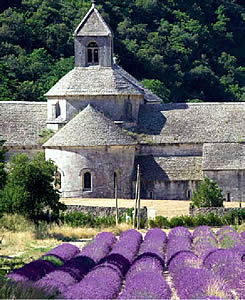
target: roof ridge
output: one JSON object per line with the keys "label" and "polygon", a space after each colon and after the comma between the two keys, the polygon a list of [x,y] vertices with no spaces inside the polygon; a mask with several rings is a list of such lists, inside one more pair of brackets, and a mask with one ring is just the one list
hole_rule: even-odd
{"label": "roof ridge", "polygon": [[113,33],[110,27],[109,26],[105,21],[100,13],[96,8],[93,2],[92,5],[90,9],[82,20],[77,27],[74,32],[74,36],[79,36],[79,32],[87,22],[89,18],[92,14],[94,12],[99,19],[100,21],[104,26],[108,32],[107,35],[112,35],[113,37]]}
{"label": "roof ridge", "polygon": [[122,131],[122,129],[117,125],[102,112],[94,107],[93,105],[89,104],[72,119],[52,137],[42,146],[47,147],[54,147],[58,146],[71,147],[84,147],[121,145],[135,145],[136,141],[130,136]]}

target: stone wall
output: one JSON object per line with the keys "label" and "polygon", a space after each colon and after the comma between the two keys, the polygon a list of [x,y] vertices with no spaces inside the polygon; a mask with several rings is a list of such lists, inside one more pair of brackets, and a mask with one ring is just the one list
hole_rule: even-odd
{"label": "stone wall", "polygon": [[218,170],[210,171],[212,170],[208,171],[204,171],[204,176],[206,176],[216,181],[218,185],[222,188],[225,197],[228,201],[227,197],[229,196],[229,201],[233,202],[234,201],[245,201],[245,171],[243,170]]}
{"label": "stone wall", "polygon": [[[45,151],[46,159],[52,159],[56,164],[61,175],[61,187],[62,197],[68,198],[72,197],[93,198],[114,198],[114,172],[118,173],[118,197],[123,198],[130,199],[132,195],[131,185],[132,179],[132,175],[134,164],[134,156],[135,146],[122,146],[104,147],[94,147],[90,148],[86,147],[80,148],[46,149]],[[83,176],[85,172],[90,172],[92,177],[92,185],[90,191],[83,188]]]}
{"label": "stone wall", "polygon": [[[193,192],[197,189],[199,182],[200,181],[169,181],[143,182],[142,180],[141,187],[141,195],[142,199],[154,199],[161,200],[159,199],[168,200],[189,200]],[[135,189],[135,182],[133,182],[133,189]]]}
{"label": "stone wall", "polygon": [[[240,209],[242,208],[232,208],[216,207],[211,207],[209,208],[190,208],[189,211],[190,216],[196,216],[202,214],[200,215],[205,215],[209,213],[212,213],[219,216],[225,216],[223,215],[227,214],[232,211],[236,211]],[[241,209],[245,210],[245,208],[243,208]]]}
{"label": "stone wall", "polygon": [[[66,212],[70,212],[79,211],[85,214],[90,214],[91,216],[98,217],[106,217],[115,215],[115,207],[109,207],[91,206],[71,205],[67,205],[67,209]],[[148,217],[147,216],[147,207],[143,206],[145,207],[141,208],[141,219],[146,221]],[[128,210],[128,208],[119,208],[119,216],[123,216]]]}

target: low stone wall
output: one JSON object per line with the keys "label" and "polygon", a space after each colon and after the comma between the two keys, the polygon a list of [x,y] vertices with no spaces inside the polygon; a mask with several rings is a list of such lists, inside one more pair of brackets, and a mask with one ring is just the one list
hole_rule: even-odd
{"label": "low stone wall", "polygon": [[[79,211],[83,213],[84,214],[89,214],[94,217],[105,217],[112,216],[116,214],[115,207],[108,207],[92,206],[72,205],[67,205],[67,208],[66,213],[68,212]],[[147,207],[145,206],[140,210],[141,212],[141,219],[143,220],[147,220]],[[119,208],[119,216],[123,216],[128,210],[128,208]]]}
{"label": "low stone wall", "polygon": [[212,213],[219,216],[224,216],[224,215],[229,213],[229,212],[238,210],[242,209],[245,210],[245,208],[233,208],[215,207],[212,207],[208,208],[190,208],[189,211],[190,216],[204,215],[211,213]]}

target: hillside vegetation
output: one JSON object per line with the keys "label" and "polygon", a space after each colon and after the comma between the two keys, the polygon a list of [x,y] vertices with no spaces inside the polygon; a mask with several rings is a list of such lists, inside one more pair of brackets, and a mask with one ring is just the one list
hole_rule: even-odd
{"label": "hillside vegetation", "polygon": [[[245,9],[243,5],[243,0],[136,0],[112,0],[108,1],[96,0],[97,7],[114,32],[115,38],[115,54],[120,65],[140,80],[144,80],[145,85],[161,96],[164,102],[209,101],[245,101]],[[43,94],[49,90],[59,78],[73,68],[73,32],[90,7],[92,2],[84,0],[11,0],[0,6],[0,100],[37,101],[45,101]]]}

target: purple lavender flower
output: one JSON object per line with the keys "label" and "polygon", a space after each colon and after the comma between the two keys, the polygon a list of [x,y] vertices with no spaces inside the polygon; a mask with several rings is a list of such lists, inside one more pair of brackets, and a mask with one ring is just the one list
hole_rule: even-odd
{"label": "purple lavender flower", "polygon": [[65,263],[62,267],[58,268],[58,270],[64,270],[69,273],[74,275],[73,276],[79,281],[95,266],[95,262],[91,259],[85,256],[79,255],[78,255]]}
{"label": "purple lavender flower", "polygon": [[244,240],[245,240],[245,231],[244,231],[240,233],[241,239]]}
{"label": "purple lavender flower", "polygon": [[111,249],[111,246],[105,244],[101,244],[99,241],[91,244],[89,244],[82,249],[81,256],[85,256],[91,259],[96,263],[97,263],[109,253]]}
{"label": "purple lavender flower", "polygon": [[216,232],[216,234],[217,236],[222,235],[225,233],[229,233],[236,232],[236,230],[230,226],[224,226]]}
{"label": "purple lavender flower", "polygon": [[187,267],[185,267],[173,277],[173,282],[177,291],[178,296],[182,299],[206,299],[210,297],[223,295],[221,298],[225,298],[232,299],[232,295],[229,291],[229,289],[225,282],[212,272],[203,268],[198,269]]}
{"label": "purple lavender flower", "polygon": [[127,280],[125,284],[125,288],[122,294],[118,299],[170,299],[172,294],[171,290],[167,283],[162,274],[153,272],[143,271],[139,273],[137,272],[134,276],[130,276],[130,280]]}
{"label": "purple lavender flower", "polygon": [[172,238],[179,237],[185,237],[191,240],[192,240],[192,235],[188,229],[184,227],[180,226],[176,227],[172,229],[171,230],[168,235],[168,239],[171,240]]}
{"label": "purple lavender flower", "polygon": [[235,245],[235,246],[231,248],[231,250],[239,254],[241,258],[244,256],[245,256],[245,244],[239,244]]}
{"label": "purple lavender flower", "polygon": [[60,245],[51,250],[43,255],[43,257],[48,256],[52,256],[56,257],[62,261],[64,262],[70,259],[80,253],[80,249],[76,246],[68,243],[64,243]]}
{"label": "purple lavender flower", "polygon": [[25,265],[21,268],[15,270],[8,274],[7,277],[17,282],[22,281],[33,281],[33,282],[38,280],[48,273],[51,272],[56,269],[56,266],[52,263],[48,261],[39,260],[31,262]]}
{"label": "purple lavender flower", "polygon": [[140,256],[138,260],[137,258],[132,265],[127,273],[126,278],[126,282],[130,281],[132,277],[136,275],[138,273],[144,272],[151,271],[155,273],[158,273],[162,275],[163,269],[163,265],[161,261],[156,257],[155,257],[144,255],[145,256]]}
{"label": "purple lavender flower", "polygon": [[178,252],[170,261],[168,266],[168,270],[172,277],[173,276],[174,276],[182,271],[182,269],[186,267],[190,267],[199,269],[202,265],[202,261],[199,259],[197,255],[196,255],[191,251],[180,251],[182,252]]}
{"label": "purple lavender flower", "polygon": [[176,236],[169,239],[167,246],[167,265],[168,265],[172,257],[178,253],[179,252],[187,250],[187,251],[191,251],[192,247],[192,245],[191,241],[188,237],[180,236]]}
{"label": "purple lavender flower", "polygon": [[150,230],[146,233],[146,234],[144,238],[144,241],[149,241],[147,240],[154,241],[161,241],[163,243],[167,243],[167,236],[165,232],[158,228],[154,228]]}
{"label": "purple lavender flower", "polygon": [[140,244],[142,242],[143,238],[142,239],[142,234],[138,232],[138,231],[134,229],[131,229],[121,233],[119,238],[119,242],[120,241],[124,239],[129,240],[133,240]]}
{"label": "purple lavender flower", "polygon": [[213,271],[215,273],[219,274],[219,273],[224,265],[235,264],[241,264],[241,256],[236,252],[229,249],[218,249],[210,253],[204,258],[203,263],[206,268]]}
{"label": "purple lavender flower", "polygon": [[221,249],[222,248],[228,249],[240,244],[241,244],[241,240],[242,241],[239,234],[235,231],[231,232],[225,232],[221,234],[218,237],[218,241]]}
{"label": "purple lavender flower", "polygon": [[117,242],[117,238],[116,237],[113,233],[109,232],[102,232],[98,234],[97,235],[95,238],[96,241],[100,241],[109,245],[112,245]]}
{"label": "purple lavender flower", "polygon": [[41,279],[37,282],[35,283],[35,287],[44,289],[46,292],[51,293],[55,293],[57,292],[62,293],[66,291],[68,287],[73,286],[77,281],[74,277],[74,276],[64,270],[58,270],[48,274]]}
{"label": "purple lavender flower", "polygon": [[112,266],[107,266],[99,265],[94,269],[80,282],[67,289],[68,290],[62,294],[65,299],[115,299],[120,292],[122,279],[121,275],[117,268]]}
{"label": "purple lavender flower", "polygon": [[195,229],[193,232],[192,237],[193,235],[193,239],[194,239],[199,236],[204,235],[204,236],[209,235],[213,235],[213,232],[211,227],[204,225],[203,226],[199,226],[196,228]]}

